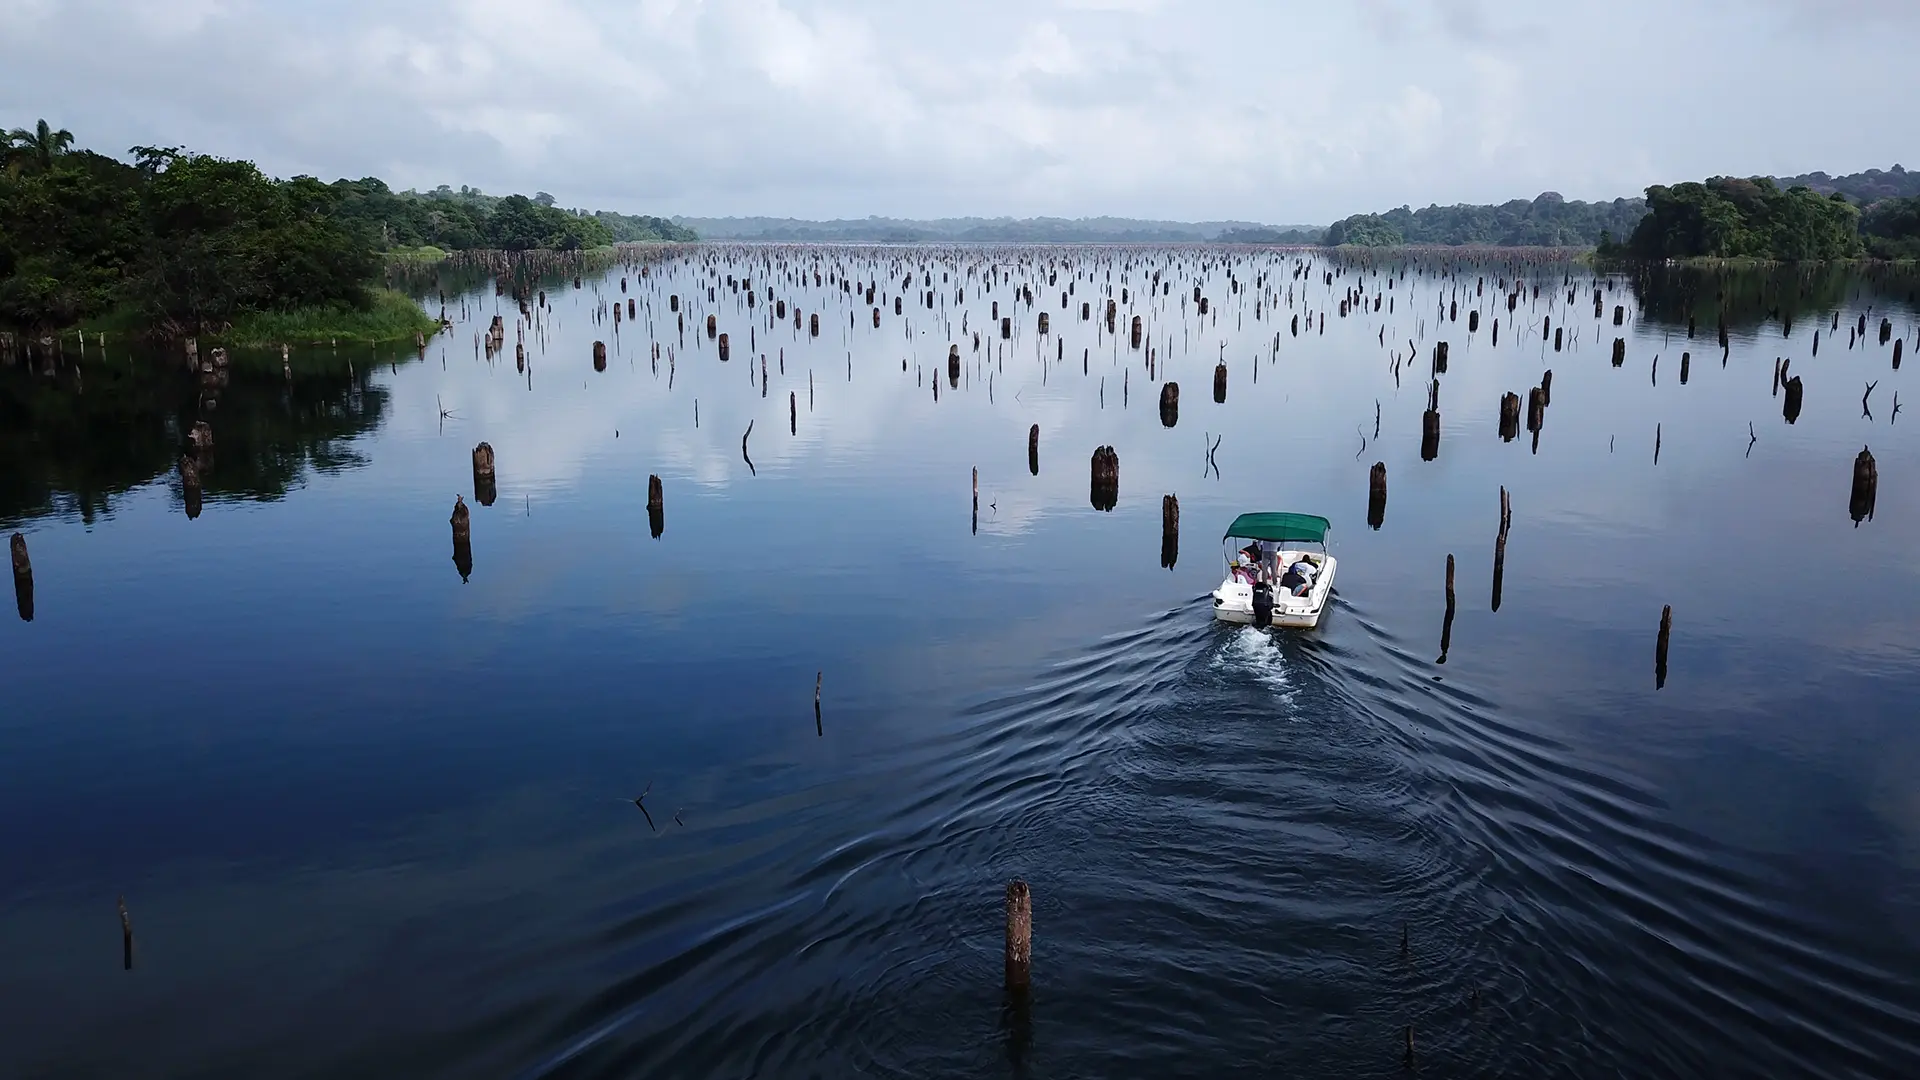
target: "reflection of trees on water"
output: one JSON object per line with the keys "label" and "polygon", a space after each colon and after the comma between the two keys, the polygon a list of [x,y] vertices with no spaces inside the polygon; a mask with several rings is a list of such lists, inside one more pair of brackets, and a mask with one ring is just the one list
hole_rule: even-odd
{"label": "reflection of trees on water", "polygon": [[1712,337],[1723,314],[1729,330],[1749,329],[1765,323],[1788,321],[1808,324],[1837,310],[1855,306],[1912,306],[1920,289],[1920,274],[1910,267],[1876,264],[1857,266],[1845,264],[1774,264],[1763,266],[1702,266],[1646,264],[1619,271],[1628,274],[1642,320],[1684,328],[1692,317],[1700,334]]}
{"label": "reflection of trees on water", "polygon": [[101,513],[111,514],[118,496],[164,477],[181,498],[175,466],[195,421],[205,419],[215,432],[214,447],[200,473],[205,500],[276,500],[301,484],[309,471],[327,473],[367,464],[355,441],[378,426],[388,407],[389,391],[373,384],[366,357],[350,371],[348,360],[322,353],[302,358],[291,380],[284,377],[278,356],[235,354],[227,385],[204,398],[197,378],[180,363],[156,354],[102,356],[96,351],[77,364],[73,353],[49,363],[43,357],[0,365],[0,507],[0,523],[11,525],[50,515],[75,516],[90,524]]}

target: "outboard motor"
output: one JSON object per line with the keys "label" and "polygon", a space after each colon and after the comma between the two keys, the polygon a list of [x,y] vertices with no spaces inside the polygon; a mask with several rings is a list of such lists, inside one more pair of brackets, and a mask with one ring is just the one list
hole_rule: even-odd
{"label": "outboard motor", "polygon": [[1264,629],[1271,628],[1274,603],[1272,588],[1267,582],[1259,582],[1254,585],[1252,593],[1253,617],[1253,625],[1257,628]]}

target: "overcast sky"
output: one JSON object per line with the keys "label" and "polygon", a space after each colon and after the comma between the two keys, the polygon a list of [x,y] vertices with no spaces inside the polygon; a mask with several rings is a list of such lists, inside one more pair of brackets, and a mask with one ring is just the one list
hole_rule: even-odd
{"label": "overcast sky", "polygon": [[664,214],[801,216],[1094,215],[1312,223],[1403,204],[1497,201],[1555,189],[1570,198],[1614,198],[1663,180],[1920,164],[1920,112],[1912,61],[1920,0],[1625,0],[1596,4],[1413,0],[1187,0],[394,0],[0,0],[0,126],[28,125],[41,116],[107,153],[150,142],[254,159],[276,175],[379,176],[398,187],[471,184],[492,192],[548,190],[564,204]]}

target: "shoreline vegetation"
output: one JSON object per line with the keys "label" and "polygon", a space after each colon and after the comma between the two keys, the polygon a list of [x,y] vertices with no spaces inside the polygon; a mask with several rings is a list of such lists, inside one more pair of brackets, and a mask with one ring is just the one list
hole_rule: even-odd
{"label": "shoreline vegetation", "polygon": [[441,323],[392,285],[395,279],[459,256],[492,251],[570,253],[617,259],[617,244],[688,242],[695,234],[662,218],[559,208],[548,194],[492,196],[470,187],[395,192],[377,178],[325,183],[313,177],[271,178],[250,161],[225,159],[172,147],[134,147],[131,162],[76,147],[73,134],[40,121],[35,127],[0,131],[0,350],[53,345],[78,333],[162,340],[188,338],[235,346],[312,343],[318,341],[395,342],[437,332]]}

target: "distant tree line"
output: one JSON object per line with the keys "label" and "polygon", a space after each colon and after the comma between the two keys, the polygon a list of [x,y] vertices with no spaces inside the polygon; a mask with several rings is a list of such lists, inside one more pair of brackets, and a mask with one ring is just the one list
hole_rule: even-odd
{"label": "distant tree line", "polygon": [[1641,199],[1617,199],[1610,202],[1567,201],[1556,192],[1546,192],[1531,200],[1514,200],[1498,205],[1432,206],[1416,211],[1406,206],[1381,214],[1354,215],[1331,225],[1322,241],[1329,245],[1353,244],[1365,246],[1422,245],[1454,245],[1588,247],[1598,244],[1603,234],[1622,235],[1631,230],[1647,210]]}
{"label": "distant tree line", "polygon": [[1333,224],[1320,240],[1329,246],[1466,245],[1595,247],[1604,255],[1635,258],[1744,257],[1785,261],[1840,259],[1867,256],[1894,259],[1920,258],[1920,175],[1897,166],[1834,178],[1820,172],[1780,181],[1764,177],[1741,179],[1724,177],[1647,189],[1646,198],[1589,203],[1568,202],[1553,192],[1496,206],[1463,205],[1354,215]]}
{"label": "distant tree line", "polygon": [[523,195],[493,196],[464,185],[457,190],[445,185],[424,193],[409,190],[396,193],[378,178],[334,182],[344,195],[338,213],[378,236],[386,248],[434,246],[442,249],[575,250],[622,242],[695,240],[695,233],[662,218],[556,208],[554,197],[542,191],[529,198]]}
{"label": "distant tree line", "polygon": [[641,239],[691,239],[690,232],[661,219],[559,210],[548,195],[492,197],[471,189],[394,193],[378,179],[325,183],[312,177],[270,178],[250,162],[224,159],[171,147],[135,147],[132,164],[74,146],[74,136],[43,122],[0,135],[0,327],[39,336],[112,312],[160,334],[215,332],[241,314],[314,308],[367,309],[384,250],[431,245],[447,248],[573,249]]}

